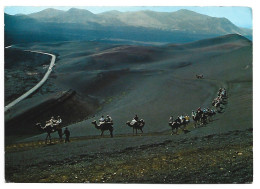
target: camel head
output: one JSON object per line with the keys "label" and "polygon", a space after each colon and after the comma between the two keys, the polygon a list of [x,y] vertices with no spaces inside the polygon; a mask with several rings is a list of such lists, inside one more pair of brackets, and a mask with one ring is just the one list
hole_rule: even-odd
{"label": "camel head", "polygon": [[92,121],[91,123],[95,125],[96,128],[98,125],[96,120]]}
{"label": "camel head", "polygon": [[36,123],[35,126],[37,127],[41,127],[41,123]]}
{"label": "camel head", "polygon": [[35,125],[38,129],[42,131],[42,130],[45,131],[46,131],[46,130],[49,126],[44,125],[43,127],[41,123],[36,123],[36,125]]}
{"label": "camel head", "polygon": [[42,123],[36,123],[35,126],[39,129],[43,129],[42,125],[40,124]]}
{"label": "camel head", "polygon": [[95,128],[100,129],[100,125],[98,125],[96,120],[95,120],[91,122],[93,123],[91,124],[94,124]]}

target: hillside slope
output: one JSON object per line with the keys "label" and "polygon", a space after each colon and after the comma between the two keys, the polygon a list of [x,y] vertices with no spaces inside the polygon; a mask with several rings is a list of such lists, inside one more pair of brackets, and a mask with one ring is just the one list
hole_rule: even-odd
{"label": "hillside slope", "polygon": [[[239,111],[230,112],[232,115],[224,114],[222,116],[233,117],[243,120],[243,124],[226,126],[226,124],[217,128],[218,133],[227,129],[231,129],[247,128],[252,126],[252,121],[248,118],[252,113],[251,107],[252,81],[252,45],[250,41],[238,35],[228,35],[219,38],[215,38],[190,44],[178,45],[170,45],[158,47],[149,47],[122,45],[111,45],[92,42],[73,43],[37,44],[21,48],[39,49],[49,52],[55,52],[59,54],[59,59],[56,64],[55,73],[55,77],[50,79],[51,87],[64,91],[71,89],[83,98],[89,98],[97,100],[99,105],[95,105],[96,109],[90,113],[85,113],[85,118],[91,116],[95,115],[97,120],[101,115],[111,115],[115,123],[115,134],[129,133],[132,130],[124,124],[136,114],[137,114],[146,121],[145,132],[162,132],[168,130],[167,122],[170,115],[176,117],[181,114],[190,114],[190,112],[200,106],[205,107],[211,107],[211,101],[214,98],[219,87],[226,87],[234,98],[229,101],[235,103],[229,108],[238,110],[245,108],[249,110],[244,116],[241,116]],[[75,136],[97,135],[100,132],[91,125],[92,118],[70,126]],[[204,74],[205,79],[201,80],[196,80],[195,75],[200,73]],[[237,104],[235,99],[242,98],[243,94],[245,95],[245,101]],[[59,111],[52,114],[58,115]],[[70,118],[63,117],[65,120]],[[78,110],[79,114],[83,113]]]}
{"label": "hillside slope", "polygon": [[[6,182],[39,182],[114,183],[228,183],[253,183],[253,119],[252,104],[253,100],[252,81],[252,42],[239,35],[228,35],[220,37],[182,45],[174,44],[157,47],[151,46],[117,45],[93,42],[62,42],[19,45],[18,49],[36,49],[57,54],[57,61],[51,77],[47,83],[50,90],[37,93],[16,106],[11,112],[5,114],[5,176]],[[211,107],[211,100],[215,98],[220,87],[226,87],[228,96],[227,103],[223,105],[223,110],[214,117],[212,121],[195,129],[192,121],[184,130],[179,129],[176,135],[171,135],[171,129],[168,124],[168,120],[171,115],[175,117],[185,113],[189,114],[198,107]],[[63,121],[61,126],[67,126],[70,131],[70,143],[59,142],[57,133],[52,134],[53,139],[51,144],[45,144],[46,133],[40,134],[33,124],[39,121],[43,124],[52,115],[60,115]],[[109,133],[105,131],[105,137],[100,137],[101,131],[96,129],[91,122],[107,114],[111,115],[114,121],[114,137],[110,138]],[[126,121],[131,119],[136,115],[145,120],[144,133],[133,134],[133,130],[126,125]],[[196,79],[195,74],[204,74],[204,79]],[[7,124],[7,120],[13,121],[12,128]],[[60,92],[55,94],[54,89]]]}

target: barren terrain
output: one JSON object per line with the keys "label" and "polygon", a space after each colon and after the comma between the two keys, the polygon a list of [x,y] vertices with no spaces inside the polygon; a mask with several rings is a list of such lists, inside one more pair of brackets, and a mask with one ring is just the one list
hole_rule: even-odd
{"label": "barren terrain", "polygon": [[[57,60],[54,70],[46,84],[50,90],[42,90],[19,104],[9,112],[5,114],[5,142],[6,182],[62,182],[163,183],[249,183],[253,181],[252,121],[252,42],[239,35],[227,35],[217,38],[204,40],[186,44],[172,44],[160,46],[115,45],[106,43],[88,42],[64,42],[31,44],[15,46],[18,49],[30,49],[57,54]],[[217,92],[220,87],[226,87],[228,94],[228,99],[222,112],[217,114],[211,122],[205,126],[195,129],[192,121],[183,133],[180,129],[177,135],[171,135],[168,119],[172,115],[176,117],[182,114],[189,114],[199,107],[211,107],[211,101],[217,96]],[[52,116],[60,115],[63,120],[63,126],[67,126],[71,133],[71,143],[60,143],[56,140],[50,145],[44,145],[45,134],[35,128],[35,123],[47,121]],[[90,122],[108,114],[113,117],[114,123],[114,138],[109,138],[108,131],[103,139],[99,136],[100,132]],[[127,120],[131,120],[135,114],[145,120],[144,133],[133,136],[132,129],[125,124]],[[196,79],[195,74],[203,74],[205,79]],[[6,72],[4,77],[8,77],[10,72]],[[57,132],[52,137],[58,138]],[[6,90],[13,85],[7,85]],[[31,79],[29,84],[34,84]]]}

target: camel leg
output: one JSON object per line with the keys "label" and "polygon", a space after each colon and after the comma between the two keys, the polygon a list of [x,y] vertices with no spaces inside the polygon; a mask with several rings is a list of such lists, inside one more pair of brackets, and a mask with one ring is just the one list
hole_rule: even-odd
{"label": "camel leg", "polygon": [[50,140],[50,144],[51,142],[51,137],[50,133],[47,133],[46,140],[45,138],[45,143],[46,145],[49,137]]}
{"label": "camel leg", "polygon": [[184,123],[182,129],[182,131],[184,131],[186,127],[186,123]]}
{"label": "camel leg", "polygon": [[199,123],[200,128],[203,124],[202,119],[200,119],[199,122]]}
{"label": "camel leg", "polygon": [[136,129],[136,136],[137,134],[137,127]]}
{"label": "camel leg", "polygon": [[143,132],[142,127],[141,129],[140,129],[143,134]]}
{"label": "camel leg", "polygon": [[58,131],[60,142],[62,142],[62,130],[61,129],[59,130]]}
{"label": "camel leg", "polygon": [[49,134],[50,143],[51,145],[51,134]]}
{"label": "camel leg", "polygon": [[101,136],[103,136],[103,132],[104,132],[102,129]]}
{"label": "camel leg", "polygon": [[133,128],[133,136],[134,134],[134,126]]}
{"label": "camel leg", "polygon": [[47,144],[47,140],[48,140],[49,133],[47,133],[47,135],[45,139],[45,144]]}
{"label": "camel leg", "polygon": [[194,121],[194,128],[196,128],[196,121]]}
{"label": "camel leg", "polygon": [[113,137],[113,130],[110,130],[110,133],[112,139]]}

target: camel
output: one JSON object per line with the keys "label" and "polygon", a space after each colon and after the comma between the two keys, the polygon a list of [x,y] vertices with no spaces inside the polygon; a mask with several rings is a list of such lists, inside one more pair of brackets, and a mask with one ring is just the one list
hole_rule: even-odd
{"label": "camel", "polygon": [[196,114],[196,116],[192,116],[192,117],[194,121],[194,128],[198,127],[197,126],[197,123],[198,125],[201,119],[200,114]]}
{"label": "camel", "polygon": [[216,115],[216,112],[214,111],[209,111],[208,114],[208,120],[209,122],[212,121],[212,116]]}
{"label": "camel", "polygon": [[203,79],[203,75],[201,74],[202,75],[197,75],[196,73],[196,78],[199,79]]}
{"label": "camel", "polygon": [[92,123],[93,124],[96,126],[94,127],[100,130],[101,130],[101,136],[103,136],[104,131],[108,130],[110,131],[111,139],[113,136],[113,129],[114,129],[112,125],[113,125],[113,122],[103,122],[98,125],[95,119]]}
{"label": "camel", "polygon": [[40,124],[42,123],[36,123],[36,127],[37,127],[43,130],[47,133],[47,135],[45,139],[45,143],[46,145],[49,137],[49,139],[51,144],[51,133],[53,133],[57,131],[59,132],[61,131],[62,133],[62,129],[59,127],[56,126],[58,125],[49,124],[51,123],[46,122],[46,125],[44,127]]}
{"label": "camel", "polygon": [[136,134],[137,134],[137,130],[141,130],[142,134],[143,132],[142,128],[144,127],[145,123],[146,122],[142,119],[138,121],[137,121],[133,124],[132,125],[130,121],[127,121],[126,123],[128,126],[133,128],[133,133],[134,135],[134,130],[136,130]]}
{"label": "camel", "polygon": [[201,117],[201,123],[202,125],[206,125],[207,124],[207,120],[208,114],[207,113],[203,113]]}
{"label": "camel", "polygon": [[188,125],[190,121],[185,119],[186,118],[182,118],[181,125],[185,126],[182,128],[185,129],[187,125],[187,123]]}
{"label": "camel", "polygon": [[227,97],[227,93],[225,89],[220,89],[217,94],[218,94],[219,97],[223,99],[226,99]]}
{"label": "camel", "polygon": [[[169,122],[169,126],[171,126],[172,130],[172,135],[175,134],[177,134],[179,128],[180,128],[181,125],[182,124],[176,121],[172,122]],[[174,128],[176,130],[174,134]]]}
{"label": "camel", "polygon": [[224,108],[221,106],[221,102],[217,102],[213,101],[212,104],[212,106],[214,106],[216,110],[216,111],[220,113]]}

